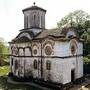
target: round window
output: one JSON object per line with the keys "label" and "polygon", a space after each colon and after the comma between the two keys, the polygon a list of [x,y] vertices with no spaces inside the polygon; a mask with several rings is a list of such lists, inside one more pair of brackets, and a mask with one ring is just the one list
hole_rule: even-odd
{"label": "round window", "polygon": [[33,53],[36,55],[37,53],[37,49],[34,49]]}
{"label": "round window", "polygon": [[51,55],[52,51],[51,47],[50,46],[46,46],[45,49],[45,54],[47,55]]}

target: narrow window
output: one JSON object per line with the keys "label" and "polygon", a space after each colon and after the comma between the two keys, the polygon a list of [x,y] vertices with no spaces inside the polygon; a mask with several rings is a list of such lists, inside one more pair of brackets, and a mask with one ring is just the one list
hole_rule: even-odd
{"label": "narrow window", "polygon": [[11,64],[13,67],[13,57],[11,60]]}
{"label": "narrow window", "polygon": [[38,67],[38,65],[37,60],[34,60],[34,69],[37,69]]}
{"label": "narrow window", "polygon": [[43,17],[41,15],[41,29],[43,26]]}
{"label": "narrow window", "polygon": [[46,63],[46,68],[47,70],[51,70],[51,63],[52,62],[48,61]]}
{"label": "narrow window", "polygon": [[34,24],[36,27],[36,15],[34,15]]}
{"label": "narrow window", "polygon": [[15,70],[18,69],[18,61],[16,59],[15,64]]}
{"label": "narrow window", "polygon": [[24,16],[24,27],[27,28],[28,28],[28,16]]}
{"label": "narrow window", "polygon": [[26,28],[28,28],[28,16],[25,18],[27,19],[26,22]]}

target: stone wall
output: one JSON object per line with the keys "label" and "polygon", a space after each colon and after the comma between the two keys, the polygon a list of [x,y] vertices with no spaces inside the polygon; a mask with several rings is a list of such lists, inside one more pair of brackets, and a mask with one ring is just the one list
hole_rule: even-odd
{"label": "stone wall", "polygon": [[45,28],[45,12],[38,10],[32,10],[24,12],[24,28],[29,28],[34,27]]}
{"label": "stone wall", "polygon": [[[71,71],[74,70],[75,72],[75,79],[79,78],[83,76],[83,56],[80,55],[84,52],[82,52],[82,43],[78,42],[77,43],[77,49],[74,55],[74,57],[71,53],[71,49],[70,44],[72,42],[67,41],[69,42],[63,42],[55,41],[55,42],[52,40],[46,39],[45,41],[44,39],[42,43],[38,42],[26,43],[16,44],[12,44],[11,46],[13,51],[13,47],[15,47],[15,46],[19,48],[18,54],[17,54],[14,52],[10,53],[12,54],[10,60],[11,71],[15,74],[14,75],[20,76],[24,77],[22,76],[33,76],[33,78],[42,78],[46,81],[48,80],[54,82],[65,84],[71,82]],[[50,70],[47,69],[47,61],[51,62],[50,63]],[[37,62],[37,67],[35,70],[34,66],[34,63],[35,59]],[[48,46],[50,50],[51,49],[49,53],[48,54],[48,50],[46,50],[47,45]],[[12,57],[13,59],[13,66],[12,63]],[[47,51],[47,55],[46,53]]]}

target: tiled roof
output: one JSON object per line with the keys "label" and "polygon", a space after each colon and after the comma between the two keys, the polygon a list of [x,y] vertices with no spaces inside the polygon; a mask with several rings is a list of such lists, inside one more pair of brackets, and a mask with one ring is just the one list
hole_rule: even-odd
{"label": "tiled roof", "polygon": [[[27,41],[29,41],[35,39],[39,39],[48,38],[46,37],[50,36],[54,38],[58,38],[56,39],[61,38],[65,38],[66,35],[69,30],[71,30],[75,31],[75,29],[70,27],[68,28],[66,27],[62,29],[52,29],[46,30],[48,29],[43,30],[40,32],[36,34],[34,34],[34,31],[30,31],[29,29],[29,31],[25,31],[25,30],[19,33],[17,37],[13,40],[14,42],[17,41],[15,42],[20,41],[24,41],[22,40]],[[24,33],[28,33],[28,34],[31,38],[32,39],[28,39],[27,36],[23,35],[25,36],[21,37],[19,36]],[[26,40],[27,39],[29,40]]]}
{"label": "tiled roof", "polygon": [[[23,31],[19,33],[16,38],[11,41],[13,42],[17,42],[30,41],[32,38],[33,40],[34,35],[33,32],[29,31]],[[27,33],[31,38],[31,39],[24,35],[21,37],[19,36],[23,34],[23,33]]]}
{"label": "tiled roof", "polygon": [[34,37],[34,33],[31,31],[24,31],[20,32],[16,38],[20,37],[18,36],[21,35],[23,33],[27,33],[33,38]]}
{"label": "tiled roof", "polygon": [[48,36],[60,37],[64,36],[63,33],[61,35],[61,30],[59,29],[53,29],[49,30],[43,30],[39,35],[35,37],[36,39],[39,38],[44,38]]}

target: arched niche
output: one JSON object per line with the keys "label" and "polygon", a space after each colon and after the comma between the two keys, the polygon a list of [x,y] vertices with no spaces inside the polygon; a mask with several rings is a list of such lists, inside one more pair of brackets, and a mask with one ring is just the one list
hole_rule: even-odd
{"label": "arched niche", "polygon": [[76,55],[77,53],[78,46],[77,45],[77,41],[74,39],[73,38],[70,42],[70,50],[72,55]]}
{"label": "arched niche", "polygon": [[19,48],[19,54],[20,56],[24,56],[24,48]]}
{"label": "arched niche", "polygon": [[25,50],[25,56],[31,56],[31,48],[30,47],[26,47]]}

